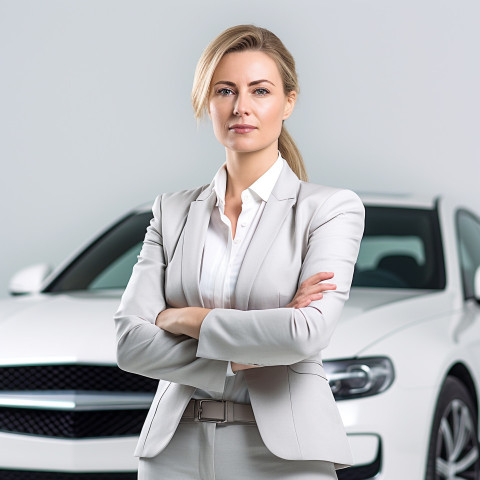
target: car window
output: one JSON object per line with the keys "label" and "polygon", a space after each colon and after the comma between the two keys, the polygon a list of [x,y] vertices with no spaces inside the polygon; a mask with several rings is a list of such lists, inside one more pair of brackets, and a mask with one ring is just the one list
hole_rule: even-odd
{"label": "car window", "polygon": [[435,210],[423,209],[379,207],[366,206],[365,230],[353,279],[353,286],[391,288],[440,289],[445,287],[445,272],[437,214]]}
{"label": "car window", "polygon": [[364,238],[362,244],[362,251],[357,262],[357,267],[363,270],[370,269],[374,269],[381,262],[382,258],[395,255],[400,255],[413,257],[419,266],[425,264],[425,250],[423,242],[419,237],[413,236],[391,236],[383,235],[375,236],[369,235]]}
{"label": "car window", "polygon": [[480,265],[480,222],[474,215],[464,210],[460,210],[457,215],[457,232],[459,249],[460,263],[465,298],[472,298],[474,295],[474,277],[476,270]]}
{"label": "car window", "polygon": [[114,261],[93,280],[88,287],[89,290],[108,289],[114,289],[125,288],[131,275],[133,266],[136,262],[142,246],[142,242],[139,242]]}
{"label": "car window", "polygon": [[102,235],[75,258],[46,288],[45,292],[60,292],[78,290],[123,289],[128,282],[133,266],[136,262],[145,234],[148,225],[152,216],[151,212],[143,212],[127,216]]}

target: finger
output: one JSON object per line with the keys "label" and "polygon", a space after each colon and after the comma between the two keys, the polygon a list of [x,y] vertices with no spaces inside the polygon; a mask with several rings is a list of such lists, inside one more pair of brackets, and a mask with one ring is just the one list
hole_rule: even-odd
{"label": "finger", "polygon": [[288,304],[284,307],[287,308],[302,308],[312,302],[308,299],[303,297],[301,299],[297,298],[293,300]]}
{"label": "finger", "polygon": [[298,308],[303,308],[309,306],[313,300],[312,298],[306,298]]}
{"label": "finger", "polygon": [[315,294],[311,294],[305,298],[303,300],[304,304],[306,301],[309,304],[313,301],[319,300],[323,298],[323,293],[313,293]]}
{"label": "finger", "polygon": [[308,306],[313,301],[317,301],[322,299],[324,295],[322,294],[324,293],[315,293],[307,296],[303,296],[297,301],[292,303],[293,308],[302,308]]}
{"label": "finger", "polygon": [[337,285],[333,284],[327,284],[321,283],[320,284],[316,284],[305,288],[299,293],[303,296],[304,295],[309,295],[330,290],[335,290]]}
{"label": "finger", "polygon": [[291,302],[291,307],[289,308],[303,308],[309,306],[312,301],[321,299],[323,296],[320,292],[319,294],[315,294],[308,296],[303,296]]}
{"label": "finger", "polygon": [[312,300],[318,300],[323,298],[322,292],[334,290],[338,287],[334,284],[328,283],[318,283],[308,286],[302,286],[291,301],[284,308],[301,308],[308,305]]}
{"label": "finger", "polygon": [[331,290],[335,290],[337,286],[335,285],[337,284],[325,283],[320,283],[314,286],[315,289],[319,289],[319,291]]}
{"label": "finger", "polygon": [[313,285],[322,281],[327,280],[333,278],[334,274],[333,272],[319,272],[306,279],[302,284],[303,285]]}

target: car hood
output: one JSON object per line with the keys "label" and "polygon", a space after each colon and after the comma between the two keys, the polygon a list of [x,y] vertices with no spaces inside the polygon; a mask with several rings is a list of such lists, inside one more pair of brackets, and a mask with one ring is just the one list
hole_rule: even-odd
{"label": "car hood", "polygon": [[121,292],[79,293],[39,295],[28,297],[21,297],[4,300],[0,303],[0,365],[8,365],[64,363],[81,363],[116,364],[116,343],[113,316],[119,304]]}
{"label": "car hood", "polygon": [[345,306],[330,343],[322,353],[323,359],[335,359],[352,357],[362,354],[362,351],[394,333],[411,325],[446,312],[452,310],[453,300],[452,295],[444,291],[367,288],[356,287],[351,289],[350,297]]}
{"label": "car hood", "polygon": [[[57,363],[79,363],[116,364],[116,340],[113,316],[119,304],[121,291],[104,292],[82,292],[41,295],[8,299],[0,302],[0,365],[11,365]],[[329,345],[323,352],[323,359],[344,358],[360,355],[365,349],[403,328],[451,309],[452,299],[446,292],[353,288]]]}

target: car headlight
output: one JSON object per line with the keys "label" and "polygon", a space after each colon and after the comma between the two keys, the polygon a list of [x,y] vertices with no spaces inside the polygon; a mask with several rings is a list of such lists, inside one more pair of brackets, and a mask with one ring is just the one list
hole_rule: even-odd
{"label": "car headlight", "polygon": [[342,360],[324,361],[324,368],[332,391],[336,400],[350,399],[375,395],[384,391],[391,385],[394,379],[394,370],[392,362],[387,357],[370,357],[368,358],[354,358]]}

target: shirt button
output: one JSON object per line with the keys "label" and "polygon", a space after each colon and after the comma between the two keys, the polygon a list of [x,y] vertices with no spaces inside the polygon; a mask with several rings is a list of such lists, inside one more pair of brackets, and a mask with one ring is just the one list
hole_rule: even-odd
{"label": "shirt button", "polygon": [[241,227],[246,227],[247,225],[247,223],[246,222],[242,222],[241,225]]}
{"label": "shirt button", "polygon": [[240,239],[236,238],[234,240],[234,244],[239,244],[240,243]]}

